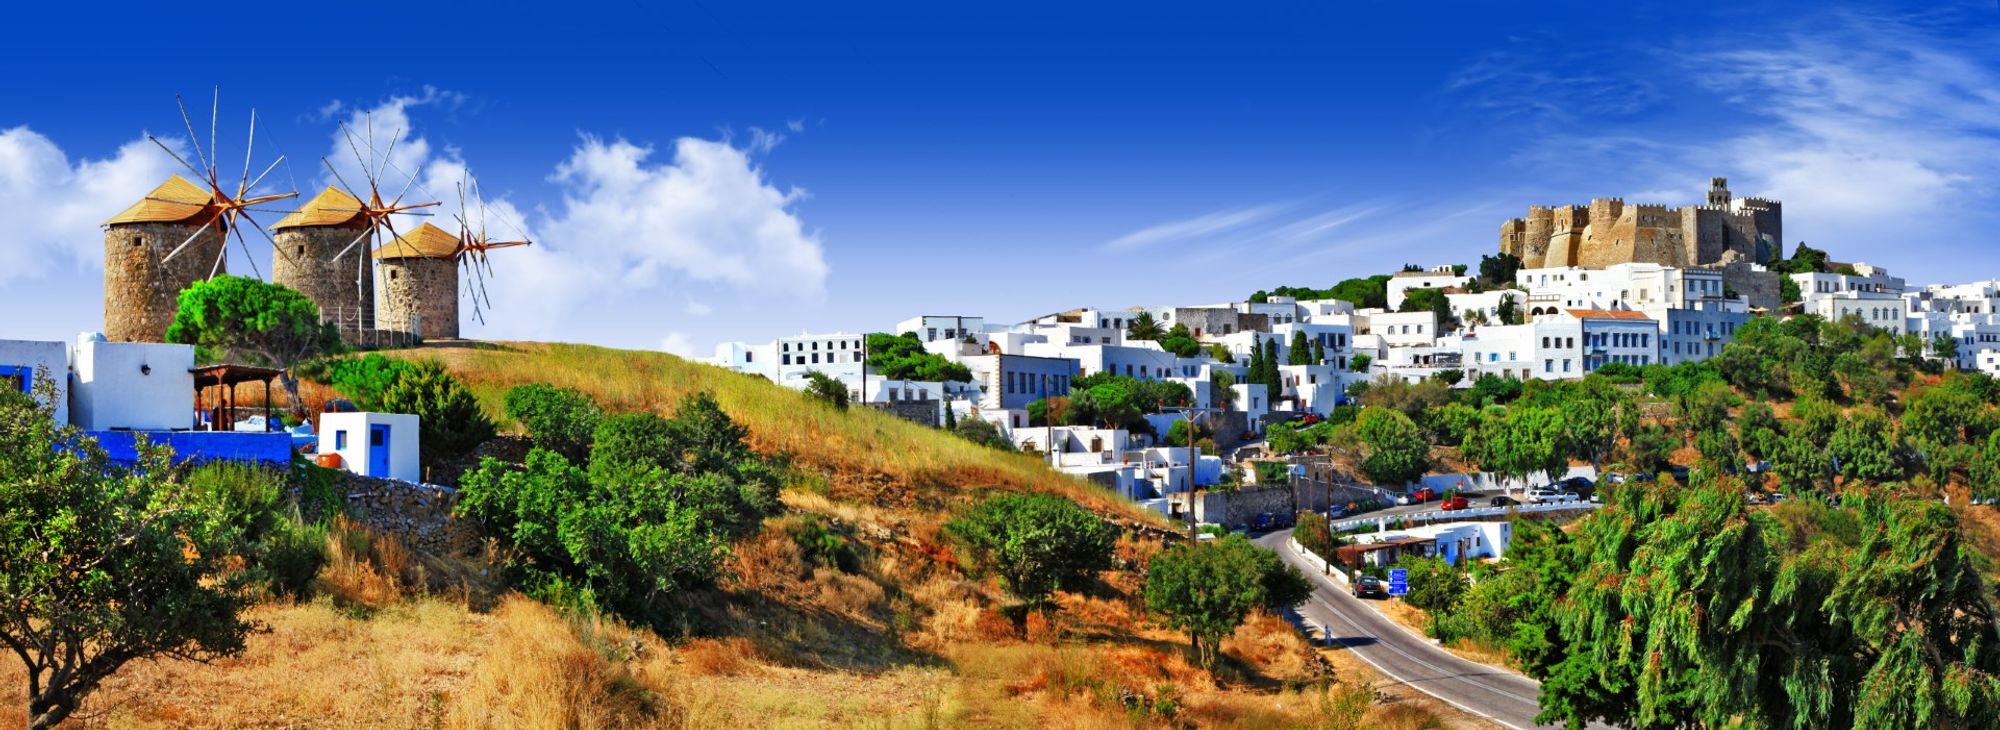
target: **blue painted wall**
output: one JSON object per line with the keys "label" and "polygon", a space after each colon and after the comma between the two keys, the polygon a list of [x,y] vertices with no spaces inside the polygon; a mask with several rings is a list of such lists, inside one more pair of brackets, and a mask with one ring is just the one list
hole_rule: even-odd
{"label": "blue painted wall", "polygon": [[291,462],[292,446],[290,434],[282,432],[170,432],[94,431],[86,433],[99,441],[114,461],[128,463],[136,461],[137,453],[133,443],[135,435],[144,434],[152,444],[172,446],[175,463],[217,461],[259,462],[283,466]]}

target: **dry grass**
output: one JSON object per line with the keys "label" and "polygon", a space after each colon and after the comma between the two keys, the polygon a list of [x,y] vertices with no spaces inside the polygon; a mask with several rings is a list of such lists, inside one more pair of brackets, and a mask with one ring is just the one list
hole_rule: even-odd
{"label": "dry grass", "polygon": [[675,725],[683,719],[680,710],[669,703],[678,672],[657,639],[607,621],[563,617],[547,606],[516,596],[503,603],[496,613],[500,626],[491,648],[473,669],[462,690],[455,695],[442,724],[450,728],[538,729],[655,727]]}
{"label": "dry grass", "polygon": [[1156,525],[1160,517],[1085,481],[1051,471],[1031,456],[1001,453],[939,431],[864,409],[835,412],[800,393],[758,378],[660,353],[564,344],[504,343],[500,344],[436,346],[386,353],[394,357],[437,359],[469,384],[488,413],[504,424],[503,394],[514,386],[534,382],[579,388],[611,410],[639,410],[670,413],[684,396],[701,391],[711,392],[726,412],[750,429],[753,445],[762,453],[787,455],[799,463],[831,475],[832,497],[875,504],[948,505],[964,499],[966,490],[999,489],[1044,491],[1066,495],[1103,514]]}

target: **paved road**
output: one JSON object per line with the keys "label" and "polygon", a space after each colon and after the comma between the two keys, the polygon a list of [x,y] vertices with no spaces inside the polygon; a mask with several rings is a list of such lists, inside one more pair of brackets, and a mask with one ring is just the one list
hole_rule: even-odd
{"label": "paved road", "polygon": [[[1253,541],[1301,569],[1315,585],[1315,593],[1297,612],[1316,630],[1330,626],[1333,637],[1394,682],[1398,681],[1460,709],[1515,730],[1549,726],[1537,725],[1539,685],[1534,680],[1507,670],[1462,659],[1393,622],[1351,595],[1342,584],[1322,574],[1320,567],[1295,554],[1287,545],[1289,529],[1259,536]],[[1610,730],[1609,726],[1591,723],[1593,730]]]}

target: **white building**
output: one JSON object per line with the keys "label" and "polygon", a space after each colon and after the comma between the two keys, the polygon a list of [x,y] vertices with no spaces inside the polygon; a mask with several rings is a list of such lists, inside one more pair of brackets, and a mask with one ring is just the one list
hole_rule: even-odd
{"label": "white building", "polygon": [[1461,336],[1462,368],[1469,380],[1488,374],[1520,380],[1580,378],[1585,373],[1581,365],[1582,320],[1573,317],[1544,315],[1521,325],[1482,327]]}
{"label": "white building", "polygon": [[1357,534],[1353,538],[1356,549],[1342,549],[1347,553],[1357,555],[1364,566],[1388,565],[1401,555],[1410,554],[1437,557],[1457,566],[1469,560],[1502,558],[1511,542],[1511,522],[1494,522],[1456,522],[1414,526],[1401,529]]}
{"label": "white building", "polygon": [[[1659,325],[1642,312],[1623,310],[1567,310],[1564,316],[1576,319],[1580,324],[1582,344],[1581,357],[1584,372],[1589,372],[1609,363],[1621,363],[1637,367],[1658,363]],[[1544,374],[1553,373],[1556,361],[1552,354],[1544,358]],[[1566,359],[1561,361],[1566,378],[1568,363]]]}
{"label": "white building", "polygon": [[966,337],[973,337],[978,345],[984,346],[985,323],[983,317],[973,317],[954,315],[924,315],[898,322],[892,334],[914,333],[921,341],[929,342],[962,340]]}
{"label": "white building", "polygon": [[417,415],[362,412],[328,412],[320,416],[319,454],[337,453],[340,457],[340,467],[354,474],[412,482],[420,482],[420,421]]}
{"label": "white building", "polygon": [[1906,309],[1906,302],[1900,293],[1862,290],[1846,290],[1829,292],[1802,293],[1802,310],[1829,320],[1841,320],[1850,316],[1857,317],[1864,324],[1896,334],[1902,334],[1909,325]]}
{"label": "white building", "polygon": [[43,406],[51,406],[57,424],[68,424],[70,420],[70,371],[68,350],[63,342],[0,340],[0,390],[10,390],[35,395],[36,380],[45,376],[55,387],[54,403],[36,396]]}
{"label": "white building", "polygon": [[1357,328],[1356,334],[1373,334],[1380,338],[1383,344],[1389,347],[1431,344],[1439,334],[1435,314],[1429,311],[1413,312],[1399,312],[1372,310],[1365,310],[1355,316]]}
{"label": "white building", "polygon": [[1512,289],[1501,289],[1482,292],[1450,293],[1445,296],[1454,315],[1458,317],[1463,325],[1469,326],[1475,323],[1494,325],[1504,324],[1501,315],[1501,301],[1512,300],[1515,306],[1515,316],[1524,322],[1528,316],[1527,299],[1529,294],[1525,291]]}
{"label": "white building", "polygon": [[74,354],[71,394],[71,423],[86,431],[164,431],[189,430],[195,426],[194,391],[195,349],[191,345],[105,342],[99,334],[80,335]]}
{"label": "white building", "polygon": [[802,390],[809,382],[807,372],[818,371],[847,382],[859,377],[864,368],[865,339],[863,335],[841,332],[828,334],[803,334],[793,337],[780,338],[768,344],[754,345],[738,342],[720,343],[712,363],[735,371],[759,375],[779,384]]}
{"label": "white building", "polygon": [[1399,309],[1410,291],[1416,289],[1443,289],[1464,287],[1473,277],[1456,274],[1451,266],[1441,266],[1425,272],[1396,272],[1385,285],[1386,289],[1388,309]]}
{"label": "white building", "polygon": [[[959,361],[969,369],[979,390],[978,406],[982,412],[999,411],[1019,411],[1034,401],[1044,398],[1069,395],[1071,381],[1079,374],[1077,361],[1069,358],[1043,357],[1024,355],[998,354],[961,357]],[[1024,419],[1013,417],[1011,425],[1016,428],[1025,426]]]}

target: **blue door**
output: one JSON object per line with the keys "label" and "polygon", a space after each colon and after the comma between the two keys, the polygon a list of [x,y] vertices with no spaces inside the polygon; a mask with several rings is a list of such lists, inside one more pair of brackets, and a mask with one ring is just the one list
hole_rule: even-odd
{"label": "blue door", "polygon": [[390,453],[389,444],[390,426],[385,424],[370,424],[368,476],[385,477],[390,475]]}

